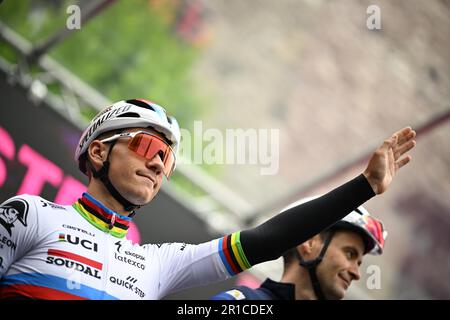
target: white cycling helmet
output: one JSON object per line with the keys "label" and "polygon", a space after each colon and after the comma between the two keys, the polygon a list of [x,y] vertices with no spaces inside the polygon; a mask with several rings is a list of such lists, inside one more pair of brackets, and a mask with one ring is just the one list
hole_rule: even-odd
{"label": "white cycling helmet", "polygon": [[363,237],[365,245],[365,252],[374,255],[378,255],[382,254],[385,240],[387,236],[387,232],[384,228],[383,224],[380,220],[373,218],[363,206],[360,206],[342,219],[329,228],[338,229],[346,229],[354,231],[358,233]]}
{"label": "white cycling helmet", "polygon": [[106,108],[94,117],[90,124],[83,133],[79,141],[75,154],[75,159],[78,163],[80,170],[85,174],[87,173],[86,166],[86,159],[84,155],[89,147],[90,143],[103,133],[114,130],[138,127],[150,127],[164,135],[176,155],[178,149],[181,137],[180,129],[178,123],[175,118],[167,115],[164,108],[150,101],[141,99],[133,99],[131,100],[124,100],[117,102]]}
{"label": "white cycling helmet", "polygon": [[[362,236],[365,246],[365,250],[364,254],[368,253],[374,255],[378,255],[382,254],[386,237],[387,237],[387,232],[384,228],[383,223],[379,220],[370,215],[368,211],[362,206],[359,207],[331,226],[327,229],[347,229],[356,232]],[[308,202],[319,197],[320,196],[314,196],[302,199],[290,205],[281,211],[284,211],[295,206]]]}

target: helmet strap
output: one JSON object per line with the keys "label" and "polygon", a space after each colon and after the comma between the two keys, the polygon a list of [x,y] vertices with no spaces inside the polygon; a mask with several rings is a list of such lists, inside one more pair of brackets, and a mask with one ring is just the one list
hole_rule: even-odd
{"label": "helmet strap", "polygon": [[318,300],[327,300],[323,292],[316,272],[317,266],[321,263],[331,241],[335,231],[330,231],[324,242],[323,246],[319,254],[315,259],[309,260],[304,260],[298,251],[296,249],[297,256],[300,261],[299,265],[307,269],[314,292]]}
{"label": "helmet strap", "polygon": [[123,206],[125,211],[133,211],[129,216],[131,218],[136,214],[135,210],[139,209],[141,206],[133,204],[121,195],[111,182],[108,176],[109,167],[110,165],[109,158],[113,147],[117,141],[118,140],[112,141],[106,160],[104,161],[101,169],[97,171],[93,166],[87,158],[87,163],[91,170],[94,178],[99,178],[112,196],[116,200]]}

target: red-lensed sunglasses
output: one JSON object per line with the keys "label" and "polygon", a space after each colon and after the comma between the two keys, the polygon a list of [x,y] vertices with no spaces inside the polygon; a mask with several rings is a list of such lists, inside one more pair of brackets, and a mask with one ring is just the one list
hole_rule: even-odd
{"label": "red-lensed sunglasses", "polygon": [[169,179],[173,172],[175,166],[176,158],[172,149],[164,140],[157,136],[148,132],[142,131],[138,131],[134,132],[128,132],[117,134],[100,141],[104,143],[123,138],[132,138],[128,144],[128,148],[137,154],[150,160],[154,158],[158,153],[164,165],[163,172],[167,179]]}

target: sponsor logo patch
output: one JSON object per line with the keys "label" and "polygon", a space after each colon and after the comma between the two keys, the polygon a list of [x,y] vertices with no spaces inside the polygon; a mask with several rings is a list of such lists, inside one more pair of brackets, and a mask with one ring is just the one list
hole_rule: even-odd
{"label": "sponsor logo patch", "polygon": [[12,236],[12,230],[17,222],[21,223],[23,226],[27,227],[27,220],[29,205],[25,200],[18,198],[8,201],[4,203],[0,206],[0,224],[3,226],[10,236]]}

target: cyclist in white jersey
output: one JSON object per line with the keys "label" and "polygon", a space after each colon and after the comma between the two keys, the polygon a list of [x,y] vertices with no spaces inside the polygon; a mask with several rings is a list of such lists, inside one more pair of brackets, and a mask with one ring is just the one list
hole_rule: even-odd
{"label": "cyclist in white jersey", "polygon": [[62,206],[33,195],[20,195],[7,200],[0,207],[0,298],[67,299],[159,299],[178,290],[224,280],[256,264],[277,258],[288,249],[301,243],[328,227],[377,194],[383,193],[390,184],[397,171],[412,159],[403,155],[415,146],[415,133],[409,126],[393,134],[373,154],[366,169],[362,174],[319,198],[286,210],[259,226],[196,245],[175,243],[135,245],[125,238],[129,223],[139,207],[149,203],[160,189],[164,174],[168,180],[176,167],[176,155],[180,140],[180,132],[176,118],[169,117],[161,106],[146,100],[134,99],[115,103],[98,114],[83,133],[75,154],[80,170],[89,177],[88,189],[73,206]]}

